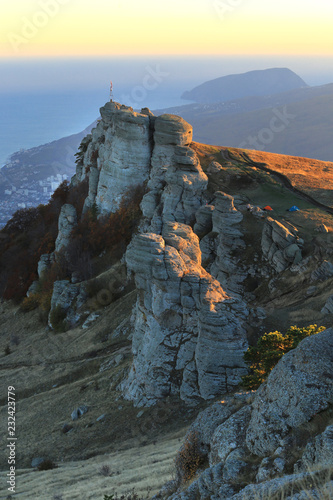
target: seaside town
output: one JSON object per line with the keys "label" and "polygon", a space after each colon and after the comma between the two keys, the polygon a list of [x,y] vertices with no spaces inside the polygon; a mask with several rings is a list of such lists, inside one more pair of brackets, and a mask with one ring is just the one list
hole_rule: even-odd
{"label": "seaside town", "polygon": [[[21,179],[21,183],[18,187],[12,184],[0,195],[0,230],[4,227],[13,214],[19,209],[38,206],[40,204],[47,204],[52,194],[63,181],[68,179],[67,174],[55,174],[57,175],[52,175],[42,180],[29,180],[27,176]],[[37,176],[38,170],[31,172]]]}

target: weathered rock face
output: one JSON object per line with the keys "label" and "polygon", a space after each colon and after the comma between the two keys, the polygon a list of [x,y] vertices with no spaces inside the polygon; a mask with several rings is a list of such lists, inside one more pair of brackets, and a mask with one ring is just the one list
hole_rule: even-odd
{"label": "weathered rock face", "polygon": [[303,242],[296,234],[297,230],[295,228],[292,233],[288,228],[278,221],[268,217],[264,226],[262,237],[262,250],[264,258],[268,260],[272,267],[278,272],[282,272],[289,266],[293,264],[298,264],[302,259],[301,246]]}
{"label": "weathered rock face", "polygon": [[331,467],[333,462],[333,426],[329,425],[322,434],[317,436],[307,444],[307,445],[300,461],[296,463],[294,468],[295,472],[299,472],[303,471],[306,472],[310,469],[315,465],[319,464]]}
{"label": "weathered rock face", "polygon": [[[80,315],[78,311],[85,302],[87,298],[87,296],[84,285],[71,283],[67,280],[61,280],[54,283],[53,293],[51,300],[51,309],[49,314],[48,323],[51,328],[55,327],[52,322],[53,312],[57,307],[62,313],[64,321],[65,320],[68,327],[72,327],[80,320]],[[73,306],[75,302],[75,308]]]}
{"label": "weathered rock face", "polygon": [[[216,192],[214,199],[214,210],[211,210],[211,219],[212,231],[202,238],[200,245],[204,262],[213,262],[207,266],[207,270],[217,279],[228,293],[239,295],[242,289],[242,283],[247,275],[247,272],[239,264],[239,259],[235,258],[232,254],[235,250],[245,248],[245,244],[242,238],[243,235],[239,228],[239,224],[243,219],[243,214],[234,207],[234,197],[222,192]],[[200,223],[203,213],[208,216],[208,211],[201,209],[198,212],[198,223],[193,227],[199,232],[204,224]],[[207,216],[206,222],[206,226],[208,230],[209,221]]]}
{"label": "weathered rock face", "polygon": [[86,200],[84,210],[88,208],[95,202],[101,214],[113,212],[117,209],[124,193],[132,186],[136,186],[146,181],[149,175],[152,150],[152,130],[154,117],[146,113],[135,113],[133,109],[113,102],[108,102],[100,110],[102,119],[86,141],[85,147],[87,148],[82,163],[77,167],[76,180],[80,181],[87,177],[89,178],[89,194]]}
{"label": "weathered rock face", "polygon": [[135,315],[135,329],[133,339],[134,362],[129,378],[123,386],[126,397],[135,400],[138,405],[151,404],[161,397],[171,394],[180,394],[181,398],[191,404],[201,398],[208,399],[229,390],[237,384],[241,376],[246,371],[243,359],[243,353],[247,346],[245,333],[242,324],[247,312],[243,303],[228,296],[217,281],[202,268],[199,240],[188,225],[172,222],[164,223],[162,235],[150,233],[138,235],[129,246],[126,255],[127,266],[135,275],[136,285],[140,292]]}
{"label": "weathered rock face", "polygon": [[[332,404],[333,388],[332,354],[333,340],[333,329],[329,329],[302,341],[297,348],[284,356],[273,370],[268,379],[255,393],[242,393],[227,397],[201,412],[189,429],[185,439],[188,443],[194,432],[200,445],[200,453],[205,453],[210,465],[204,471],[200,470],[192,483],[187,487],[178,483],[169,495],[162,492],[156,498],[179,500],[202,498],[214,498],[224,500],[248,499],[285,498],[296,500],[311,498],[331,498],[333,490],[333,482],[329,481],[333,460],[333,426],[329,424],[319,432],[313,426],[313,435],[307,434],[306,441],[302,442],[297,456],[294,440],[301,430],[303,424]],[[325,423],[324,415],[320,422]],[[285,475],[292,470],[294,474]]]}
{"label": "weathered rock face", "polygon": [[[70,236],[73,229],[77,224],[77,215],[76,210],[74,206],[69,204],[64,204],[61,209],[58,221],[58,235],[55,244],[55,253],[59,252],[67,247],[70,241]],[[45,268],[41,262],[41,271],[46,268],[46,264],[45,259],[41,261],[45,264]]]}
{"label": "weathered rock face", "polygon": [[314,415],[323,410],[333,403],[333,329],[328,329],[323,332],[304,339],[297,348],[284,355],[269,376],[267,382],[258,389],[253,405],[253,411],[251,421],[248,427],[246,441],[249,448],[253,453],[263,456],[274,451],[279,446],[282,439],[288,434],[289,430],[309,421]]}
{"label": "weathered rock face", "polygon": [[171,221],[176,221],[187,224],[194,222],[196,210],[203,204],[203,193],[207,185],[208,180],[201,168],[197,155],[189,146],[192,140],[192,127],[181,118],[173,115],[163,115],[156,118],[154,132],[154,146],[151,163],[152,166],[148,183],[148,192],[144,197],[142,203],[142,210],[152,231],[160,233],[164,222]]}

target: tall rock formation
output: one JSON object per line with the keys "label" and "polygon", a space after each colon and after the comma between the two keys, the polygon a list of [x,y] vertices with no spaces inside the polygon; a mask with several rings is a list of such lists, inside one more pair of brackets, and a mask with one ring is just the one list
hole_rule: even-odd
{"label": "tall rock formation", "polygon": [[201,254],[198,237],[194,234],[190,226],[174,222],[165,222],[162,235],[151,233],[141,234],[134,238],[126,253],[126,261],[129,269],[134,273],[137,287],[140,291],[135,313],[135,327],[133,339],[134,362],[128,379],[123,386],[127,398],[134,399],[139,406],[154,403],[158,398],[172,394],[180,394],[181,398],[189,403],[195,403],[200,398],[208,399],[232,389],[238,384],[241,375],[246,373],[243,357],[243,353],[246,348],[245,331],[241,324],[246,316],[246,311],[243,303],[227,295],[219,284],[201,265]]}
{"label": "tall rock formation", "polygon": [[78,165],[74,182],[81,181],[87,177],[89,181],[89,195],[85,203],[85,210],[95,202],[101,214],[116,211],[123,195],[131,186],[137,186],[148,179],[152,152],[152,129],[154,121],[150,114],[136,113],[133,109],[114,102],[108,102],[100,109],[101,119],[97,126],[87,138],[84,144],[85,151],[82,160]]}
{"label": "tall rock formation", "polygon": [[[133,317],[133,364],[128,378],[121,385],[125,397],[134,401],[136,405],[148,405],[169,394],[179,394],[182,399],[192,404],[201,398],[208,399],[234,388],[246,370],[242,354],[247,347],[246,332],[243,325],[248,313],[244,303],[228,289],[228,273],[223,271],[228,252],[240,244],[242,233],[234,226],[242,220],[242,214],[234,208],[233,198],[223,193],[216,193],[214,205],[208,205],[205,196],[208,179],[202,169],[196,152],[190,147],[192,140],[192,127],[180,117],[172,115],[153,116],[147,108],[136,114],[133,109],[110,101],[101,110],[101,120],[81,144],[79,161],[73,184],[89,178],[89,194],[85,201],[84,211],[95,204],[101,214],[116,211],[123,196],[130,187],[147,182],[147,191],[141,203],[143,215],[140,231],[127,249],[126,262],[129,272],[133,273],[139,294]],[[202,251],[199,238],[212,229],[219,235],[214,244],[216,261],[213,276],[202,267]],[[226,264],[230,270],[230,258]]]}

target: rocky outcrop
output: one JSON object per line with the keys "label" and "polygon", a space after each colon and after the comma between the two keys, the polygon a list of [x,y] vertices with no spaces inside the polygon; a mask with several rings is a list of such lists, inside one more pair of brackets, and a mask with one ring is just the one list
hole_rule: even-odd
{"label": "rocky outcrop", "polygon": [[301,425],[308,421],[316,414],[326,409],[333,401],[333,329],[328,329],[323,332],[304,339],[297,348],[284,355],[278,364],[273,370],[268,378],[267,382],[258,389],[254,403],[252,417],[247,432],[246,442],[250,450],[258,455],[264,456],[274,451],[291,429]]}
{"label": "rocky outcrop", "polygon": [[[239,296],[242,291],[242,283],[248,274],[246,269],[239,262],[239,258],[235,257],[234,252],[245,248],[245,244],[242,238],[243,234],[239,228],[243,218],[242,213],[234,207],[234,197],[222,192],[215,192],[213,202],[214,210],[210,210],[212,231],[202,238],[200,244],[203,260],[206,264],[206,268],[221,284],[228,293]],[[206,227],[208,228],[209,221],[208,216],[209,212],[198,211],[198,222],[195,228],[199,226],[199,230],[204,225],[201,223],[202,217],[202,212],[206,214]]]}
{"label": "rocky outcrop", "polygon": [[[69,245],[71,233],[73,229],[77,224],[77,215],[76,210],[74,206],[69,204],[64,204],[61,209],[58,221],[58,235],[55,244],[55,252],[56,254],[63,250]],[[40,272],[44,271],[47,265],[49,265],[51,257],[48,259],[44,258],[41,262]],[[46,264],[47,259],[48,263]]]}
{"label": "rocky outcrop", "polygon": [[139,296],[135,314],[135,328],[133,338],[133,348],[134,360],[132,370],[126,383],[122,387],[127,398],[134,399],[137,405],[151,404],[161,397],[171,394],[180,394],[181,398],[190,403],[196,402],[199,398],[209,399],[236,386],[241,376],[246,371],[243,359],[243,353],[247,346],[245,331],[242,324],[247,312],[242,302],[228,296],[221,287],[220,283],[205,271],[201,265],[201,255],[198,238],[188,225],[168,221],[164,226],[162,235],[150,233],[142,234],[134,238],[126,253],[126,260],[129,270],[134,273]]}
{"label": "rocky outcrop", "polygon": [[201,167],[197,155],[189,146],[192,140],[192,127],[181,118],[173,115],[163,115],[156,118],[154,130],[154,147],[151,162],[151,169],[147,187],[149,192],[144,196],[142,203],[142,210],[150,230],[159,234],[161,232],[163,223],[169,221],[176,221],[186,224],[194,222],[196,212],[203,202],[203,193],[206,188],[208,180]]}
{"label": "rocky outcrop", "polygon": [[123,195],[132,187],[143,183],[148,179],[152,152],[152,131],[154,119],[151,114],[146,112],[140,113],[134,112],[132,108],[111,101],[106,103],[100,110],[101,120],[82,146],[84,152],[82,160],[78,165],[74,182],[79,182],[86,178],[89,178],[89,194],[86,200],[84,210],[96,203],[98,210],[102,214],[116,211]]}
{"label": "rocky outcrop", "polygon": [[[51,301],[51,307],[49,315],[48,324],[52,329],[56,328],[55,321],[60,320],[65,322],[67,327],[74,327],[81,318],[79,311],[87,299],[86,291],[84,285],[70,283],[69,280],[62,280],[58,281],[55,281]],[[54,311],[59,311],[55,318]]]}
{"label": "rocky outcrop", "polygon": [[298,264],[302,259],[302,253],[301,248],[303,244],[303,240],[298,237],[296,227],[292,231],[280,222],[269,217],[267,217],[263,230],[261,243],[263,256],[279,274],[292,264]]}
{"label": "rocky outcrop", "polygon": [[[236,394],[233,398],[229,396],[200,413],[185,437],[185,441],[195,434],[201,447],[200,452],[205,454],[210,465],[204,470],[199,470],[197,476],[189,486],[183,485],[176,491],[177,485],[170,494],[160,495],[155,498],[169,498],[173,500],[187,500],[199,498],[237,499],[282,498],[297,500],[304,498],[331,498],[319,495],[319,491],[333,491],[329,481],[333,458],[333,427],[322,412],[330,412],[329,408],[333,402],[333,365],[332,360],[333,329],[328,329],[320,333],[304,339],[296,349],[284,355],[269,376],[268,380],[254,393]],[[298,448],[294,441],[299,438],[303,426],[316,415],[322,414],[322,418],[317,420],[322,430],[311,427],[313,434],[308,430]],[[311,495],[307,496],[304,489],[309,489]]]}
{"label": "rocky outcrop", "polygon": [[326,428],[324,432],[318,435],[314,438],[306,445],[305,450],[300,460],[295,464],[294,471],[297,472],[306,472],[310,469],[319,464],[326,466],[331,467],[333,463],[333,426],[329,424]]}
{"label": "rocky outcrop", "polygon": [[208,173],[216,174],[216,173],[220,172],[223,168],[221,164],[215,161],[214,161],[210,163],[208,167]]}

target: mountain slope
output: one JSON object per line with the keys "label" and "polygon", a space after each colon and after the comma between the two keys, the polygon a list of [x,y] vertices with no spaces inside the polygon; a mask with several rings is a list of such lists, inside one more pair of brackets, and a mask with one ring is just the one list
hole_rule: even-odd
{"label": "mountain slope", "polygon": [[188,100],[211,103],[211,102],[226,101],[251,96],[260,96],[269,95],[308,86],[300,77],[290,70],[286,68],[273,68],[271,69],[250,71],[246,73],[230,75],[211,80],[200,85],[191,90],[183,93],[182,98]]}
{"label": "mountain slope", "polygon": [[29,176],[31,181],[38,181],[52,175],[61,174],[73,175],[75,171],[75,154],[81,141],[90,131],[95,123],[87,127],[84,131],[30,149],[16,152],[10,156],[10,160],[0,171],[0,195],[2,195],[5,189],[9,188],[13,185],[18,188],[24,183],[24,177]]}
{"label": "mountain slope", "polygon": [[[127,249],[125,259],[129,270],[135,273],[136,290],[127,289],[125,264],[116,272],[104,251],[97,250],[98,270],[94,278],[85,281],[69,270],[68,281],[57,278],[51,305],[73,316],[65,333],[44,328],[38,310],[25,312],[7,303],[0,304],[1,387],[3,395],[15,379],[19,403],[20,439],[18,498],[26,498],[27,490],[42,500],[57,494],[65,499],[82,498],[84,484],[88,491],[87,498],[95,498],[86,477],[96,474],[91,484],[98,494],[124,492],[124,482],[141,488],[151,481],[154,493],[168,477],[167,470],[175,441],[199,410],[216,399],[194,399],[198,384],[213,372],[206,367],[218,356],[222,358],[205,387],[211,388],[218,378],[217,370],[226,360],[231,380],[227,388],[224,376],[215,396],[219,402],[225,389],[233,393],[239,372],[229,351],[242,329],[234,330],[245,314],[246,340],[251,345],[263,331],[284,330],[294,323],[304,326],[313,322],[326,326],[332,324],[332,313],[321,312],[331,296],[333,274],[318,272],[332,256],[332,215],[285,186],[279,177],[258,167],[259,163],[285,176],[299,189],[314,197],[320,192],[323,200],[330,199],[333,171],[331,164],[262,153],[247,152],[250,162],[243,155],[243,151],[191,142],[193,128],[178,117],[168,115],[161,117],[135,113],[124,106],[108,103],[102,110],[102,120],[84,142],[74,184],[88,178],[90,189],[86,205],[88,220],[96,225],[96,206],[117,213],[120,195],[133,183],[149,179],[142,206],[143,213],[140,228]],[[154,406],[136,407],[134,388],[148,394],[164,378],[165,382]],[[69,232],[76,218],[68,213],[70,200],[63,207],[59,222],[59,234],[69,245],[74,241]],[[36,473],[30,468],[32,458],[43,456],[61,464],[55,471]],[[50,278],[51,255],[40,261],[39,272],[43,280]],[[148,467],[141,467],[136,460],[139,445],[146,446]],[[71,413],[82,404],[89,410],[76,420],[71,421]],[[1,432],[6,435],[6,407],[2,404]],[[13,254],[20,242],[2,232],[3,243],[14,242]],[[102,477],[101,466],[110,464],[112,479]],[[257,208],[272,205],[274,212],[250,211],[248,205]],[[28,233],[20,228],[21,244],[27,246]],[[285,210],[295,203],[302,210],[293,214]],[[303,253],[301,262],[284,249]],[[191,395],[196,406],[189,407],[183,398]],[[277,269],[284,257],[289,258],[283,270]],[[0,451],[1,463],[6,462],[6,449]],[[133,453],[133,466],[128,466],[128,455]],[[316,232],[323,223],[329,232]],[[193,349],[201,340],[201,347],[193,356]],[[276,246],[270,239],[273,226]],[[276,259],[269,259],[267,246]],[[142,365],[142,355],[147,355],[147,363]],[[225,346],[217,350],[217,340]],[[146,368],[151,379],[144,378]],[[78,246],[75,258],[81,257]],[[105,230],[101,238],[105,245]],[[79,485],[75,492],[73,482]]]}
{"label": "mountain slope", "polygon": [[199,142],[210,144],[223,144],[229,146],[268,151],[275,153],[318,159],[326,161],[333,161],[332,124],[333,102],[333,83],[325,86],[296,90],[265,98],[252,98],[223,103],[190,105],[166,110],[160,110],[156,112],[173,112],[179,114],[194,125],[194,139]]}

